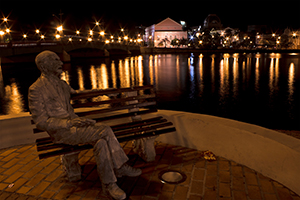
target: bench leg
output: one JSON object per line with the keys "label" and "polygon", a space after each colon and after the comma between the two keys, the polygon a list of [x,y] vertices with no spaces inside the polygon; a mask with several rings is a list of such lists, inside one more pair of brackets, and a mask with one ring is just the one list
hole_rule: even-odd
{"label": "bench leg", "polygon": [[133,141],[133,151],[139,155],[143,160],[147,162],[151,162],[155,160],[156,154],[155,148],[154,146],[154,142],[156,138],[156,136],[154,137],[144,138],[136,140]]}
{"label": "bench leg", "polygon": [[79,181],[81,178],[81,168],[78,162],[78,156],[79,152],[75,152],[73,153],[72,153],[61,155],[61,162],[63,170],[64,170],[69,181],[73,182],[74,181]]}

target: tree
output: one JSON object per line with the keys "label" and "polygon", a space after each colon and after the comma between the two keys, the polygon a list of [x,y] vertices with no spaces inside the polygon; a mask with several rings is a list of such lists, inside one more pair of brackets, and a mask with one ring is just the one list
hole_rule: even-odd
{"label": "tree", "polygon": [[180,45],[180,41],[176,38],[172,40],[171,43],[172,46],[176,46],[179,47]]}

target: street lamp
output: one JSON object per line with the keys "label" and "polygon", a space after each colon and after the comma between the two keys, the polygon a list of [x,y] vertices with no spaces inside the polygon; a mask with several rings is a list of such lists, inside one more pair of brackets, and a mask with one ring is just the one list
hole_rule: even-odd
{"label": "street lamp", "polygon": [[63,32],[63,26],[61,25],[57,27],[57,31],[61,32],[62,30]]}

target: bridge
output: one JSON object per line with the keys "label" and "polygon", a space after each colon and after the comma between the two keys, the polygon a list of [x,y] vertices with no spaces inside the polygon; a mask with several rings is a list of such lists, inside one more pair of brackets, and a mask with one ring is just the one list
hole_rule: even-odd
{"label": "bridge", "polygon": [[2,58],[2,62],[9,62],[15,57],[22,57],[38,53],[45,50],[50,50],[55,52],[60,56],[63,61],[70,61],[71,57],[106,57],[112,55],[129,55],[132,53],[140,53],[140,45],[132,43],[127,43],[123,42],[119,43],[107,43],[99,41],[72,41],[74,42],[66,41],[42,41],[36,42],[20,42],[0,43],[0,57]]}

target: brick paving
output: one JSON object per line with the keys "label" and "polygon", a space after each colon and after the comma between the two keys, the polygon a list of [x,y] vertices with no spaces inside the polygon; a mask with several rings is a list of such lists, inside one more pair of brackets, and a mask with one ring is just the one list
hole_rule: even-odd
{"label": "brick paving", "polygon": [[[130,164],[136,167],[140,167],[143,171],[142,175],[134,178],[126,177],[118,180],[118,184],[127,194],[127,199],[134,200],[169,200],[167,199],[182,200],[186,199],[193,200],[211,199],[224,200],[247,200],[251,199],[272,200],[300,200],[300,197],[284,186],[247,167],[226,159],[217,156],[217,161],[207,161],[202,156],[202,152],[192,149],[160,143],[156,144],[157,157],[155,161],[150,163],[143,162],[139,157],[132,153],[131,142],[121,144],[128,155],[130,159]],[[82,167],[82,180],[77,182],[69,182],[66,180],[60,165],[59,157],[50,158],[42,160],[38,160],[35,144],[14,147],[0,150],[0,199],[4,200],[67,199],[73,200],[90,199],[112,199],[103,194],[101,188],[101,184],[98,178],[97,172],[92,150],[85,150],[80,153],[80,163]],[[159,172],[167,169],[178,170],[184,172],[187,177],[186,181],[177,185],[167,184],[160,181],[158,177]]]}

